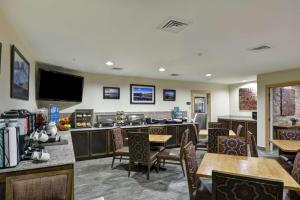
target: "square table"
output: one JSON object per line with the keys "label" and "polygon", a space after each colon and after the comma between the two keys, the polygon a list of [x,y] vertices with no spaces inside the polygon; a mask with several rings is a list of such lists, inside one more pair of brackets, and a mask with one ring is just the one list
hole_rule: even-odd
{"label": "square table", "polygon": [[170,138],[171,140],[172,135],[163,135],[149,134],[149,142],[154,143],[166,143]]}
{"label": "square table", "polygon": [[284,152],[296,153],[297,152],[300,150],[300,141],[298,140],[271,140],[271,143],[276,146],[281,150]]}
{"label": "square table", "polygon": [[255,157],[237,156],[231,155],[210,153],[206,153],[203,158],[196,173],[196,176],[201,177],[212,178],[212,171],[214,170],[227,173],[231,173],[239,175],[250,176],[248,177],[271,179],[280,180],[284,182],[284,188],[287,189],[300,191],[300,186],[291,176],[288,172],[284,170],[281,166],[275,159],[271,159],[260,157]]}
{"label": "square table", "polygon": [[[208,136],[208,129],[201,129],[199,133],[199,136]],[[232,136],[236,136],[235,132],[233,130],[229,130],[229,135]]]}

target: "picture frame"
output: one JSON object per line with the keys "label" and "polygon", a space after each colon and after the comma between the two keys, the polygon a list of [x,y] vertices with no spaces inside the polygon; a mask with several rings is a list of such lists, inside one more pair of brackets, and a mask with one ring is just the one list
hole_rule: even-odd
{"label": "picture frame", "polygon": [[103,99],[120,99],[120,88],[118,87],[103,87]]}
{"label": "picture frame", "polygon": [[16,47],[17,46],[13,45],[11,47],[11,81],[10,94],[11,98],[25,100],[29,100],[29,91],[30,71],[30,64],[27,60],[22,54]]}
{"label": "picture frame", "polygon": [[176,90],[168,89],[163,89],[163,100],[166,101],[176,101]]}
{"label": "picture frame", "polygon": [[135,84],[131,84],[130,87],[130,104],[155,104],[155,86],[153,85],[145,85]]}
{"label": "picture frame", "polygon": [[253,111],[257,110],[257,95],[256,91],[252,88],[239,88],[239,110],[244,111]]}

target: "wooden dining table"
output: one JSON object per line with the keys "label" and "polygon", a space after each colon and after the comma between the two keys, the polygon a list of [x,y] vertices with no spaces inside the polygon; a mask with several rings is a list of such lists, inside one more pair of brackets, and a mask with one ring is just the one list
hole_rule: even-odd
{"label": "wooden dining table", "polygon": [[172,135],[161,135],[153,134],[149,134],[149,142],[154,143],[162,143],[162,144],[167,142],[168,140],[172,138]]}
{"label": "wooden dining table", "polygon": [[231,155],[210,153],[206,153],[203,158],[195,175],[199,177],[212,178],[212,171],[215,170],[220,172],[229,173],[257,178],[271,179],[283,181],[285,189],[295,190],[296,191],[300,191],[300,186],[286,170],[282,168],[282,167],[275,159],[271,159],[260,157],[255,157],[237,156]]}
{"label": "wooden dining table", "polygon": [[[199,136],[208,136],[208,129],[201,129],[199,132]],[[233,130],[229,130],[229,135],[231,136],[235,136],[236,135],[234,131]]]}
{"label": "wooden dining table", "polygon": [[281,150],[285,152],[295,153],[299,151],[300,149],[300,140],[271,140],[271,143],[276,146]]}

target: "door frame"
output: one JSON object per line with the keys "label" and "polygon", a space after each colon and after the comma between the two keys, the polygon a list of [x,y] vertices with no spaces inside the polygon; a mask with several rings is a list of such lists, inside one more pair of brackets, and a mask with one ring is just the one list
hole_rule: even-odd
{"label": "door frame", "polygon": [[206,120],[211,121],[211,94],[209,90],[191,90],[191,114],[192,116],[190,117],[194,116],[195,112],[194,114],[194,96],[198,94],[206,94],[207,96],[208,102],[207,102],[208,104],[208,108],[207,106],[208,112],[207,111],[208,116],[208,119]]}
{"label": "door frame", "polygon": [[270,89],[273,88],[280,87],[293,86],[300,85],[300,81],[291,81],[287,82],[284,82],[271,84],[265,85],[265,147],[267,148],[265,148],[268,152],[270,149],[270,112]]}

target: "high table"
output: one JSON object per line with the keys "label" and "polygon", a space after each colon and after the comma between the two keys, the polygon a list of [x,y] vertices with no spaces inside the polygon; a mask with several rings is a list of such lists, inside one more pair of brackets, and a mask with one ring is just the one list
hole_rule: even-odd
{"label": "high table", "polygon": [[300,141],[298,140],[272,140],[271,143],[279,148],[281,151],[286,152],[295,153],[299,151],[300,149]]}
{"label": "high table", "polygon": [[259,157],[252,157],[238,156],[222,154],[206,153],[203,158],[195,175],[199,177],[212,178],[212,171],[215,170],[221,172],[230,173],[258,178],[272,179],[279,180],[283,181],[285,189],[300,191],[300,186],[291,176],[288,172],[284,170],[276,160]]}
{"label": "high table", "polygon": [[[201,129],[199,133],[199,136],[208,136],[208,129]],[[229,130],[229,135],[231,136],[235,136],[236,135],[234,131],[233,130]]]}

